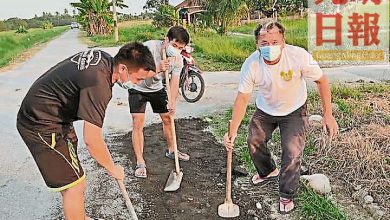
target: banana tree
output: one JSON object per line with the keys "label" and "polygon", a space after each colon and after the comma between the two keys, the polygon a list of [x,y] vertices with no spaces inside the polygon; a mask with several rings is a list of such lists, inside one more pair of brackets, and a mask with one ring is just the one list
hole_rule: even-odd
{"label": "banana tree", "polygon": [[[106,0],[80,0],[80,2],[69,3],[79,11],[77,18],[78,22],[82,25],[87,32],[89,36],[96,35],[96,34],[105,35],[111,33],[113,26],[113,15],[109,8],[112,6],[112,1]],[[117,0],[117,6],[121,8],[128,7],[123,2],[123,0]]]}
{"label": "banana tree", "polygon": [[228,28],[247,14],[246,12],[248,9],[245,0],[210,0],[205,2],[205,6],[207,10],[212,16],[215,24],[219,26],[218,32],[222,34],[226,33]]}
{"label": "banana tree", "polygon": [[174,7],[170,5],[165,5],[163,4],[159,6],[153,16],[153,20],[152,24],[157,27],[168,27],[173,25],[177,25],[179,21],[179,14],[178,12]]}
{"label": "banana tree", "polygon": [[[127,8],[129,7],[125,4],[124,4],[123,0],[116,0],[116,7],[121,8],[119,9]],[[110,8],[111,7],[113,6],[113,2],[112,0],[109,4]]]}

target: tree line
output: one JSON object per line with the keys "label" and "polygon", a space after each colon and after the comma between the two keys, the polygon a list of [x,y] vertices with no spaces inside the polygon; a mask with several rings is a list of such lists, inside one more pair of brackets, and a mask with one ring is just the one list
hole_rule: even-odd
{"label": "tree line", "polygon": [[53,14],[49,12],[43,12],[41,16],[36,15],[32,18],[28,19],[23,19],[15,17],[4,20],[0,20],[0,31],[16,30],[22,27],[26,29],[31,28],[45,28],[49,24],[52,26],[61,26],[68,25],[73,21],[75,21],[76,10],[73,10],[73,14],[71,16],[69,13],[68,9],[64,9],[63,13],[58,12],[58,11]]}
{"label": "tree line", "polygon": [[[264,17],[275,17],[275,15],[285,16],[294,15],[298,13],[302,13],[307,7],[307,0],[192,0],[189,4],[201,6],[205,11],[196,15],[193,22],[194,28],[198,27],[203,28],[213,28],[222,34],[226,32],[229,27],[236,25],[244,19],[250,20],[250,19],[254,13],[260,14]],[[181,22],[179,12],[171,5],[169,5],[169,0],[147,0],[144,9],[154,12],[153,23],[156,26],[170,26]]]}
{"label": "tree line", "polygon": [[[222,34],[226,33],[229,27],[236,25],[246,18],[250,19],[252,14],[258,12],[267,17],[272,17],[277,13],[282,16],[295,14],[303,11],[307,6],[307,0],[193,0],[190,2],[201,6],[205,11],[196,15],[193,23],[195,28],[211,28]],[[96,35],[107,35],[112,33],[113,27],[112,0],[81,0],[70,4],[79,11],[76,16],[77,21],[81,24],[89,36]],[[120,20],[141,19],[146,19],[151,17],[153,20],[153,25],[157,27],[167,26],[168,27],[183,22],[179,13],[173,6],[169,4],[169,0],[147,0],[144,7],[145,11],[141,15],[135,16],[123,14],[119,16]],[[123,3],[123,0],[116,0],[116,4],[118,8],[127,8],[128,6]]]}

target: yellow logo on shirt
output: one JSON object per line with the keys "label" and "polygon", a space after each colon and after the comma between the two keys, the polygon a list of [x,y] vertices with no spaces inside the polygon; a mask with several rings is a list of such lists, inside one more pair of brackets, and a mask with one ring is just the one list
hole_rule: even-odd
{"label": "yellow logo on shirt", "polygon": [[280,76],[286,81],[290,81],[292,78],[293,72],[294,71],[290,69],[288,72],[282,71],[280,72]]}

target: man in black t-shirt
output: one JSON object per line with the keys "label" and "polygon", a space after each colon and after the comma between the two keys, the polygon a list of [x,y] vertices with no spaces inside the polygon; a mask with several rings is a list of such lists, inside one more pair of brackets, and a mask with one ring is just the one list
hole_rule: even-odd
{"label": "man in black t-shirt", "polygon": [[72,125],[73,121],[84,120],[83,137],[90,155],[115,178],[120,180],[124,178],[124,169],[119,165],[115,165],[102,135],[102,128],[107,106],[112,96],[112,88],[115,82],[125,89],[131,89],[135,84],[144,79],[151,73],[156,71],[154,60],[151,53],[146,46],[138,43],[131,43],[122,47],[114,58],[102,51],[93,49],[82,52],[68,58],[54,66],[34,82],[23,101],[17,116],[17,127],[20,134],[30,151],[48,187],[53,191],[61,192],[64,208],[64,213],[67,220],[88,218],[85,213],[84,202],[84,193],[86,188],[85,175],[77,155],[77,137]]}

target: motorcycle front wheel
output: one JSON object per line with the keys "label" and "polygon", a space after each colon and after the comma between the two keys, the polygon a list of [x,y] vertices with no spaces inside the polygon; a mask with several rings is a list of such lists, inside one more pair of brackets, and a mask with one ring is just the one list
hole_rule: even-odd
{"label": "motorcycle front wheel", "polygon": [[205,83],[203,78],[201,74],[197,72],[191,71],[188,74],[188,78],[182,83],[181,88],[181,92],[183,97],[186,101],[190,103],[194,103],[200,100],[204,93],[205,87]]}

